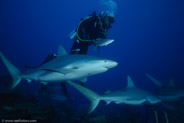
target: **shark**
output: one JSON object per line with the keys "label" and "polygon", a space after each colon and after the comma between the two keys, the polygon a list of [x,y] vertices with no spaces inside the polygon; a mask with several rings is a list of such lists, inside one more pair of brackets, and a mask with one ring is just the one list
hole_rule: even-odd
{"label": "shark", "polygon": [[164,101],[170,102],[171,101],[176,101],[182,99],[183,99],[184,95],[184,91],[183,87],[177,87],[174,82],[173,79],[170,79],[167,85],[164,85],[163,82],[160,81],[152,76],[148,74],[145,75],[157,86],[157,89],[155,93],[158,97]]}
{"label": "shark", "polygon": [[[95,42],[94,41],[95,46],[94,50],[96,50],[97,46],[99,49],[100,50],[100,47],[106,46],[112,43],[113,41],[114,43],[114,39],[110,39],[107,38],[99,40]],[[100,52],[101,51],[99,51],[99,52]]]}
{"label": "shark", "polygon": [[105,93],[101,95],[87,88],[75,83],[71,81],[67,81],[67,83],[68,83],[76,89],[81,93],[87,98],[91,101],[91,103],[89,107],[88,114],[89,114],[94,111],[97,106],[101,100],[105,101],[107,105],[108,103],[109,105],[112,101],[113,102],[117,104],[121,104],[138,105],[151,104],[155,104],[161,102],[161,100],[152,94],[148,92],[135,87],[135,86],[130,76],[127,76],[127,87],[123,89],[111,92],[112,91],[105,92]]}
{"label": "shark", "polygon": [[40,82],[44,84],[46,84],[49,82],[58,82],[72,80],[79,80],[84,83],[87,81],[87,77],[97,74],[105,72],[111,68],[112,68],[118,65],[118,63],[112,60],[107,59],[99,57],[87,55],[82,55],[76,54],[72,55],[68,54],[67,53],[63,46],[59,46],[58,51],[58,57],[42,65],[37,68],[24,72],[23,73],[17,68],[4,56],[2,52],[0,52],[0,57],[10,73],[13,79],[13,82],[10,88],[11,89],[15,88],[20,82],[22,79],[26,79],[29,82],[33,81],[32,80]]}
{"label": "shark", "polygon": [[96,42],[96,45],[100,47],[109,45],[110,44],[115,41],[113,40],[115,39],[110,39],[107,38],[103,39],[99,41]]}

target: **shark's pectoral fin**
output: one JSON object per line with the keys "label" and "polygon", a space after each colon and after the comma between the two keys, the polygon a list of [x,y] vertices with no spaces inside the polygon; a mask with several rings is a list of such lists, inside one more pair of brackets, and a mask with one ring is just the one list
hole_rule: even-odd
{"label": "shark's pectoral fin", "polygon": [[92,111],[93,113],[93,111],[97,106],[99,104],[99,100],[94,99],[91,103],[88,110],[88,114],[90,114]]}
{"label": "shark's pectoral fin", "polygon": [[47,69],[41,69],[43,70],[51,72],[57,72],[65,75],[74,71],[76,68],[72,69],[49,69],[45,68]]}
{"label": "shark's pectoral fin", "polygon": [[66,82],[75,88],[79,91],[91,101],[90,108],[89,106],[88,114],[89,114],[96,108],[99,103],[100,99],[101,101],[101,96],[95,92],[89,89],[79,85],[70,81],[68,81]]}

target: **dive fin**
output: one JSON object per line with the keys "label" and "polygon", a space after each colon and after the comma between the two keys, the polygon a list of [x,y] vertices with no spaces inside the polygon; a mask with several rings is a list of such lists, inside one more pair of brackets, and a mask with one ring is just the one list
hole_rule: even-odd
{"label": "dive fin", "polygon": [[148,74],[145,75],[148,77],[155,85],[156,83],[156,86],[160,88],[164,86],[163,85],[160,81]]}
{"label": "dive fin", "polygon": [[1,53],[3,52],[0,52],[0,56],[3,62],[7,68],[13,78],[13,82],[10,88],[11,89],[15,88],[20,82],[21,81],[21,77],[19,76],[21,73],[13,64],[9,62],[7,58]]}
{"label": "dive fin", "polygon": [[127,88],[136,88],[130,76],[127,76]]}
{"label": "dive fin", "polygon": [[99,103],[99,102],[101,99],[100,95],[93,91],[84,87],[70,81],[67,81],[69,84],[75,88],[80,92],[91,101],[90,108],[89,106],[88,114],[89,114],[96,108]]}

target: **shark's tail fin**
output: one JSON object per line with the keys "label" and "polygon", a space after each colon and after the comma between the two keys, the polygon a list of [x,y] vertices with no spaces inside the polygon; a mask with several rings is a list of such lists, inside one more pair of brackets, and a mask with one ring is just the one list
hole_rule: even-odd
{"label": "shark's tail fin", "polygon": [[0,56],[3,62],[7,68],[13,78],[13,82],[10,88],[11,89],[12,89],[17,86],[20,82],[21,81],[21,77],[19,77],[20,73],[20,72],[13,64],[9,62],[7,58],[1,53],[3,52],[0,52]]}
{"label": "shark's tail fin", "polygon": [[100,95],[93,91],[84,87],[70,81],[67,81],[68,83],[79,91],[91,101],[90,108],[89,106],[88,114],[89,114],[96,108],[99,103],[99,102],[101,99]]}

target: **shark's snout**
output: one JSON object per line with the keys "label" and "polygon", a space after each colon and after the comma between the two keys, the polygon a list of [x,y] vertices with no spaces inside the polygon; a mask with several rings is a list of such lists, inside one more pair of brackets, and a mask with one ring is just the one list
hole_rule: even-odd
{"label": "shark's snout", "polygon": [[114,62],[111,63],[111,66],[114,67],[118,65],[118,63],[114,61]]}
{"label": "shark's snout", "polygon": [[110,61],[105,61],[106,63],[106,67],[108,68],[112,68],[118,65],[118,63],[114,61],[108,60]]}
{"label": "shark's snout", "polygon": [[148,99],[151,104],[156,104],[162,101],[162,100],[154,96],[155,97],[151,97]]}

